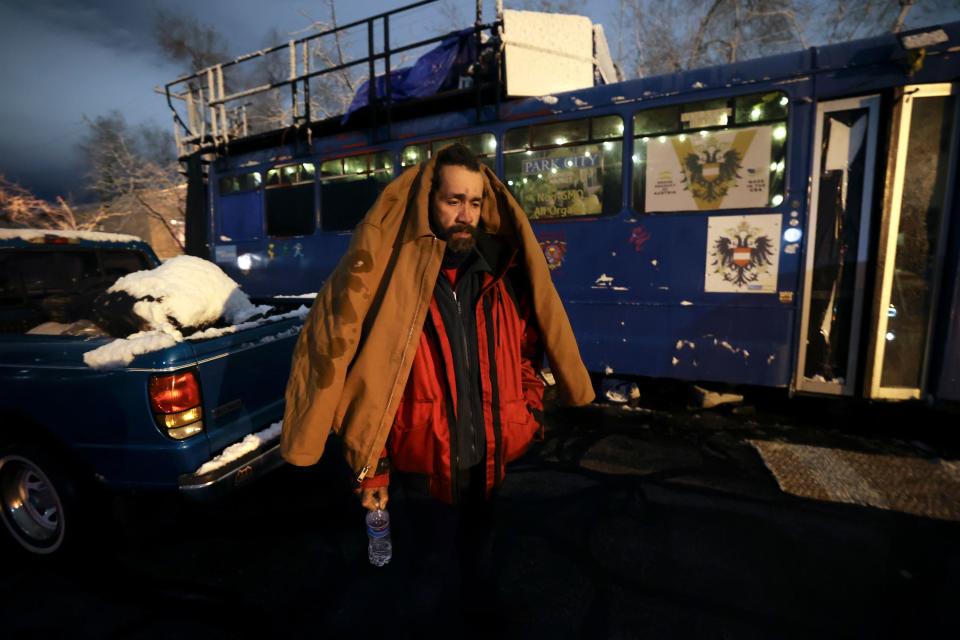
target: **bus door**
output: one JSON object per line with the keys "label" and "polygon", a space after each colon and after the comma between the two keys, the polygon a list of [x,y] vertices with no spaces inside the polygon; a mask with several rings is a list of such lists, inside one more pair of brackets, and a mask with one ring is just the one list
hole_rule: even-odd
{"label": "bus door", "polygon": [[892,399],[921,398],[926,388],[933,325],[946,247],[946,223],[956,185],[950,179],[956,174],[958,101],[956,83],[905,86],[894,106],[891,137],[878,251],[877,270],[863,393],[869,398]]}
{"label": "bus door", "polygon": [[808,250],[805,261],[800,338],[795,379],[797,391],[837,395],[854,394],[859,342],[865,304],[864,293],[870,234],[870,219],[876,160],[880,101],[878,95],[819,102],[815,129],[810,208],[806,232]]}

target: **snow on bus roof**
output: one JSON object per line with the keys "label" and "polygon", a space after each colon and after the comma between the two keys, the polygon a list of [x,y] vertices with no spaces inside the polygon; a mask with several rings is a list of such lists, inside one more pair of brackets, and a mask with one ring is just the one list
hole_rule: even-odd
{"label": "snow on bus roof", "polygon": [[72,239],[102,242],[116,242],[121,243],[140,242],[141,238],[132,235],[91,231],[15,228],[13,229],[0,229],[0,239],[21,239],[27,241],[42,239],[46,236],[53,236]]}

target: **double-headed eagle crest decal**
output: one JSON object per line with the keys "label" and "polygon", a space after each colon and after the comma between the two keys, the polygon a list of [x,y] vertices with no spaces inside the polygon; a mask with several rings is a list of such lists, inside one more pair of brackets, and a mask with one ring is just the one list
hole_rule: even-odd
{"label": "double-headed eagle crest decal", "polygon": [[742,167],[742,154],[737,150],[732,148],[725,150],[715,147],[709,147],[686,155],[684,162],[684,174],[688,184],[688,188],[696,199],[705,203],[712,203],[722,199],[740,176],[739,171]]}
{"label": "double-headed eagle crest decal", "polygon": [[744,219],[736,227],[728,229],[716,238],[710,250],[711,266],[715,272],[722,276],[723,280],[739,288],[747,287],[758,280],[761,275],[765,275],[773,264],[770,259],[774,254],[774,242],[760,227],[753,227]]}

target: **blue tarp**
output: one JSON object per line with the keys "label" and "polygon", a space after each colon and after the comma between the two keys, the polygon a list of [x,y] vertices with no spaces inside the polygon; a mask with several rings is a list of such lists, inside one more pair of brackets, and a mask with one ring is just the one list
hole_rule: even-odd
{"label": "blue tarp", "polygon": [[[393,103],[428,96],[447,89],[456,88],[459,76],[476,60],[476,41],[474,28],[469,28],[454,34],[442,41],[440,45],[422,55],[412,66],[390,71],[390,98]],[[343,118],[345,124],[351,113],[367,105],[369,101],[369,80],[361,85]],[[386,75],[376,76],[376,95],[383,98],[386,93]]]}

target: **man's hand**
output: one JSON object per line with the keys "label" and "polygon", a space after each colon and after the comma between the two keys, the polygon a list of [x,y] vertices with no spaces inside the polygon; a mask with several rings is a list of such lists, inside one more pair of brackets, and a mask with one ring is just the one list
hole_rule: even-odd
{"label": "man's hand", "polygon": [[357,489],[357,492],[361,499],[362,506],[371,511],[379,509],[386,509],[389,498],[388,491],[388,487],[382,487]]}

